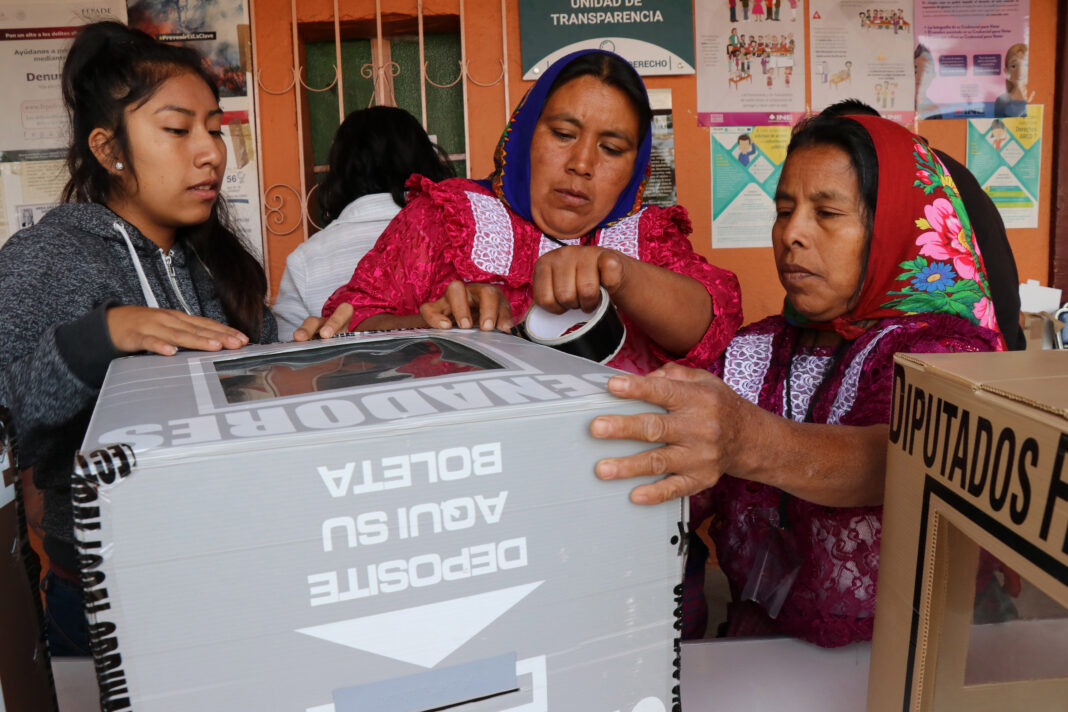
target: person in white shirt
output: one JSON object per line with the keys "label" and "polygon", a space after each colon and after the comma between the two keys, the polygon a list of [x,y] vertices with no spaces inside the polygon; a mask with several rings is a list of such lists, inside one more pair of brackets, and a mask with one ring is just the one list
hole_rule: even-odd
{"label": "person in white shirt", "polygon": [[410,113],[395,107],[378,106],[350,113],[338,129],[330,152],[329,172],[320,189],[320,209],[327,226],[289,254],[276,301],[272,308],[278,322],[279,340],[292,340],[293,333],[308,316],[320,316],[322,305],[337,287],[347,283],[359,261],[374,244],[380,234],[405,203],[405,183],[412,174],[419,174],[436,181],[455,176],[445,153],[432,143],[419,122]]}

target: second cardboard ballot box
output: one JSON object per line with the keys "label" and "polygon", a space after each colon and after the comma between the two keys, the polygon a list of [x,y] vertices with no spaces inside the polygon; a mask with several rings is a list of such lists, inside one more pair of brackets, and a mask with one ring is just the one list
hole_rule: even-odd
{"label": "second cardboard ballot box", "polygon": [[1068,352],[1032,350],[1012,353],[897,355],[894,370],[894,409],[889,429],[889,453],[875,624],[868,694],[868,712],[955,710],[987,712],[1015,709],[1051,711],[1068,709]]}
{"label": "second cardboard ballot box", "polygon": [[613,398],[604,385],[614,370],[503,334],[454,331],[374,334],[316,343],[250,347],[238,352],[121,359],[111,365],[75,473],[76,528],[104,709],[113,710],[292,710],[302,712],[416,712],[446,708],[460,712],[579,710],[586,712],[666,712],[678,701],[676,610],[679,604],[681,504],[641,507],[628,502],[632,482],[600,482],[592,472],[598,458],[636,453],[647,445],[591,438],[588,425],[596,414],[649,412],[651,405]]}

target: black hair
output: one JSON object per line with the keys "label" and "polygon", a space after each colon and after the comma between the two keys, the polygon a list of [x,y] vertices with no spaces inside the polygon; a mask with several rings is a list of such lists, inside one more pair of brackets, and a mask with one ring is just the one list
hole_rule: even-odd
{"label": "black hair", "polygon": [[853,115],[859,115],[880,116],[880,112],[868,104],[856,98],[847,98],[823,109],[818,115],[827,118],[848,116]]}
{"label": "black hair", "polygon": [[71,125],[71,143],[66,157],[70,178],[63,191],[63,201],[106,203],[114,187],[114,177],[97,159],[89,147],[89,136],[98,127],[112,133],[108,154],[126,164],[126,171],[133,173],[124,118],[127,107],[136,108],[148,101],[163,82],[182,73],[192,73],[202,78],[218,100],[218,91],[213,79],[204,69],[202,56],[193,49],[160,43],[145,33],[112,20],[86,25],[75,38],[64,64],[62,74],[62,94]]}
{"label": "black hair", "polygon": [[[106,204],[118,186],[116,177],[94,156],[89,143],[90,134],[99,127],[112,135],[106,150],[110,160],[123,161],[124,171],[137,181],[126,130],[125,111],[145,104],[166,80],[189,73],[202,79],[218,100],[219,92],[214,79],[205,68],[204,58],[192,48],[165,44],[140,31],[111,20],[85,25],[75,38],[62,68],[62,92],[71,127],[71,140],[66,159],[70,177],[62,193],[63,202],[90,202]],[[175,237],[190,246],[210,273],[229,324],[245,333],[254,342],[260,338],[267,285],[263,268],[246,247],[228,217],[227,207],[221,195],[215,202],[209,219],[200,225],[178,228]]]}
{"label": "black hair", "polygon": [[319,203],[324,221],[334,220],[350,202],[364,195],[375,193],[389,193],[400,208],[405,205],[405,183],[412,174],[419,174],[436,182],[456,175],[446,153],[432,143],[418,120],[405,110],[387,106],[377,106],[350,113],[338,128],[330,150],[329,171],[320,189]]}
{"label": "black hair", "polygon": [[567,83],[582,76],[593,76],[608,85],[618,89],[625,95],[638,115],[638,145],[642,143],[650,129],[652,116],[652,111],[644,85],[636,70],[622,58],[615,54],[604,52],[590,52],[576,58],[567,64],[556,77],[546,96],[546,102],[555,91]]}
{"label": "black hair", "polygon": [[787,150],[787,157],[799,149],[817,146],[831,146],[841,149],[848,155],[857,180],[863,218],[869,239],[873,231],[878,192],[878,160],[875,146],[869,134],[860,123],[841,116],[826,116],[820,114],[800,122],[794,132]]}

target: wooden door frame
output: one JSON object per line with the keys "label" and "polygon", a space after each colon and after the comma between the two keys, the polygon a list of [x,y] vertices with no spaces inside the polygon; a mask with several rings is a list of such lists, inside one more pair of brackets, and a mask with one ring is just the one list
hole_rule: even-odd
{"label": "wooden door frame", "polygon": [[1053,167],[1051,186],[1051,196],[1053,200],[1049,238],[1050,250],[1049,285],[1061,289],[1063,295],[1068,296],[1068,129],[1065,125],[1065,120],[1068,116],[1068,89],[1065,85],[1068,69],[1068,14],[1062,6],[1058,13],[1058,21],[1055,75],[1057,79],[1054,98],[1053,143]]}

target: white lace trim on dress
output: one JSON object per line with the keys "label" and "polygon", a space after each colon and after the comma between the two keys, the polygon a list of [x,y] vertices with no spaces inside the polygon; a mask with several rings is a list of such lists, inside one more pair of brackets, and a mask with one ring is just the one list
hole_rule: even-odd
{"label": "white lace trim on dress", "polygon": [[491,274],[505,275],[509,274],[513,257],[514,238],[511,220],[506,208],[497,198],[473,192],[465,192],[470,203],[475,223],[475,233],[472,244],[471,260],[477,267]]}
{"label": "white lace trim on dress", "polygon": [[723,381],[740,396],[756,405],[771,359],[773,334],[750,334],[736,337],[730,342],[725,353]]}
{"label": "white lace trim on dress", "polygon": [[547,253],[559,248],[564,245],[572,246],[581,244],[581,238],[576,238],[568,240],[560,240],[565,244],[561,245],[543,234],[540,237],[538,257],[540,257]]}
{"label": "white lace trim on dress", "polygon": [[827,424],[838,424],[843,416],[851,410],[856,400],[859,381],[867,357],[881,339],[887,334],[902,327],[898,325],[891,325],[878,333],[864,349],[851,362],[844,373],[842,382],[828,417]]}
{"label": "white lace trim on dress", "polygon": [[[827,370],[833,360],[831,356],[815,354],[796,354],[789,369],[791,409],[787,410],[784,406],[782,413],[790,412],[793,420],[801,423],[805,420],[810,402],[821,384],[828,375]],[[783,401],[785,406],[786,389],[783,388]]]}
{"label": "white lace trim on dress", "polygon": [[601,247],[615,250],[634,259],[639,259],[639,225],[641,216],[644,212],[644,207],[642,210],[601,231],[597,244]]}

